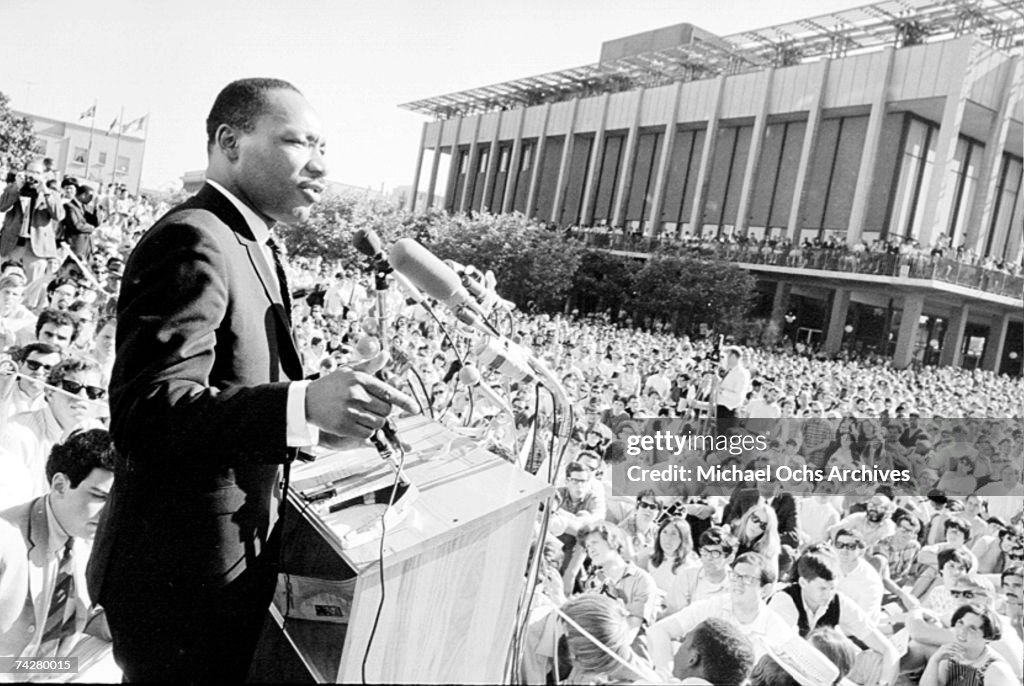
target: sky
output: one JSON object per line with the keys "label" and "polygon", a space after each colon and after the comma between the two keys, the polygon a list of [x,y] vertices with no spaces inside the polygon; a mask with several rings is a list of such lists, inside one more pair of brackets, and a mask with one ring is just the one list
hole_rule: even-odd
{"label": "sky", "polygon": [[233,79],[254,76],[286,78],[302,90],[322,118],[328,143],[329,176],[333,181],[377,189],[411,184],[422,127],[429,117],[397,108],[399,103],[596,62],[602,41],[687,21],[720,36],[865,4],[856,0],[521,0],[376,0],[368,3],[343,0],[180,0],[173,2],[98,0],[86,3],[63,0],[3,0],[2,20],[5,27],[0,72],[0,90],[10,96],[12,109],[74,121],[97,100],[96,128],[106,129],[123,107],[125,122],[150,114],[142,187],[155,189],[175,185],[184,172],[206,168],[204,120],[218,91]]}

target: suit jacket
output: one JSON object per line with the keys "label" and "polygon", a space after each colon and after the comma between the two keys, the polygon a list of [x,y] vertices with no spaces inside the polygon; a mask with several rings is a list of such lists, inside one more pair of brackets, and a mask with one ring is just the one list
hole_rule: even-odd
{"label": "suit jacket", "polygon": [[117,354],[110,385],[111,430],[118,452],[115,480],[99,529],[89,573],[93,591],[103,606],[134,589],[145,588],[148,596],[189,597],[190,589],[222,587],[261,559],[276,512],[276,478],[290,451],[286,447],[286,410],[289,379],[301,379],[302,369],[273,273],[242,216],[226,197],[207,184],[192,198],[172,210],[146,232],[127,261],[118,304]]}
{"label": "suit jacket", "polygon": [[[57,571],[53,561],[58,552],[50,549],[49,529],[44,496],[0,512],[0,655],[32,656],[39,646],[49,609],[50,598],[45,597],[46,576]],[[76,614],[76,627],[79,632],[83,630],[87,621],[90,604],[84,572],[84,561],[89,557],[90,547],[87,541],[75,539],[74,545],[76,602],[78,606]]]}
{"label": "suit jacket", "polygon": [[64,204],[64,217],[61,223],[62,237],[68,244],[70,248],[79,258],[87,259],[92,251],[92,240],[91,235],[98,224],[95,213],[90,212],[75,198]]}
{"label": "suit jacket", "polygon": [[39,193],[31,218],[26,217],[30,199],[20,196],[20,185],[8,184],[0,195],[0,212],[7,212],[0,235],[0,256],[5,258],[11,254],[17,246],[18,238],[24,234],[29,236],[28,246],[36,257],[43,258],[57,257],[56,236],[56,225],[63,217],[63,210],[57,195],[51,191]]}

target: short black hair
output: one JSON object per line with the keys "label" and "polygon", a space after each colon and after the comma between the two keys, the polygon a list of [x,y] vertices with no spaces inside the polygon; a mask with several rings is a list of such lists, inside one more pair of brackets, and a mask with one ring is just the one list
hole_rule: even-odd
{"label": "short black hair", "polygon": [[71,488],[76,488],[96,468],[113,471],[115,466],[115,450],[112,438],[109,432],[103,429],[77,430],[63,443],[54,445],[46,462],[46,475],[49,483],[57,473],[63,473],[68,477]]}
{"label": "short black hair", "polygon": [[[754,664],[755,656],[751,641],[732,623],[719,618],[708,618],[692,629],[691,647],[699,654],[703,678],[713,684],[740,684],[745,682]],[[681,651],[677,656],[684,656]],[[678,674],[680,669],[673,670]]]}
{"label": "short black hair", "polygon": [[35,328],[35,335],[37,339],[43,327],[47,324],[52,324],[57,327],[72,326],[72,334],[71,338],[74,339],[79,333],[79,319],[69,312],[49,308],[43,310],[38,317]]}
{"label": "short black hair", "polygon": [[938,552],[938,569],[941,571],[949,561],[953,561],[960,565],[966,571],[970,570],[973,565],[973,561],[970,553],[963,546],[955,548],[947,548]]}
{"label": "short black hair", "polygon": [[965,614],[973,614],[981,618],[983,637],[985,641],[998,641],[1002,636],[1002,630],[998,615],[992,610],[986,606],[979,603],[968,603],[957,608],[954,612],[949,625],[953,628]]}
{"label": "short black hair", "polygon": [[727,557],[731,555],[736,548],[737,544],[736,540],[731,534],[727,528],[719,526],[711,526],[700,535],[699,544],[701,548],[716,545],[721,545],[723,556]]}
{"label": "short black hair", "polygon": [[44,355],[53,354],[59,354],[60,350],[51,344],[37,341],[28,344],[16,350],[12,353],[12,358],[19,363],[28,359],[29,355],[36,353]]}
{"label": "short black hair", "polygon": [[47,297],[51,296],[59,288],[66,285],[70,285],[77,290],[77,285],[72,279],[64,277],[59,277],[50,281],[46,288]]}
{"label": "short black hair", "polygon": [[47,379],[47,383],[52,386],[59,386],[69,374],[78,372],[101,371],[99,364],[90,358],[78,357],[70,357],[63,360],[52,369],[49,374]]}
{"label": "short black hair", "polygon": [[797,561],[797,577],[809,582],[819,578],[825,581],[838,581],[841,576],[839,562],[831,548],[824,545],[809,548]]}
{"label": "short black hair", "polygon": [[214,144],[217,130],[220,126],[225,124],[247,133],[252,131],[259,116],[263,114],[267,106],[266,94],[272,90],[288,90],[302,94],[295,86],[285,80],[270,78],[248,78],[234,81],[225,86],[217,96],[206,120],[207,143],[209,147]]}

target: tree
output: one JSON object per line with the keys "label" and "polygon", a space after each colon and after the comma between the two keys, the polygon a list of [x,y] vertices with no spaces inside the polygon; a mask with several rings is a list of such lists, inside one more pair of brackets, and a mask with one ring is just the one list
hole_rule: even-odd
{"label": "tree", "polygon": [[428,246],[443,259],[452,259],[463,264],[471,264],[481,271],[494,270],[499,294],[529,311],[558,311],[562,309],[580,260],[580,248],[578,243],[518,213],[498,215],[480,213],[472,216],[458,215],[451,217],[447,226],[438,226],[437,238]]}
{"label": "tree", "polygon": [[0,91],[0,166],[13,171],[22,170],[39,155],[35,151],[39,141],[33,130],[32,123],[28,118],[15,116],[11,111],[9,105],[9,97]]}
{"label": "tree", "polygon": [[643,264],[634,258],[613,254],[599,250],[587,250],[582,253],[579,267],[574,276],[571,294],[573,305],[584,312],[600,312],[611,309],[612,321],[616,321],[623,305],[633,292],[634,286],[634,274],[640,270]]}
{"label": "tree", "polygon": [[677,332],[690,332],[704,322],[722,334],[736,334],[742,330],[754,298],[755,279],[748,272],[728,262],[687,256],[671,257],[652,256],[636,275],[634,281],[635,292],[628,303],[635,319],[651,327],[656,320],[669,321]]}

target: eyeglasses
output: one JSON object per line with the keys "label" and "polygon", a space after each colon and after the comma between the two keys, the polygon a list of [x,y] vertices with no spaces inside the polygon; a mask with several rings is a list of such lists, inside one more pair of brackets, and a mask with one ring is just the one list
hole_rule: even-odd
{"label": "eyeglasses", "polygon": [[978,594],[971,590],[957,590],[951,589],[949,592],[951,597],[959,599],[972,600],[976,598]]}
{"label": "eyeglasses", "polygon": [[749,575],[744,575],[736,573],[735,571],[731,571],[729,575],[731,580],[738,582],[745,586],[752,586],[759,585],[760,579],[757,577]]}
{"label": "eyeglasses", "polygon": [[35,372],[41,369],[48,372],[52,369],[54,365],[50,364],[46,364],[36,360],[25,360],[25,364],[29,370]]}
{"label": "eyeglasses", "polygon": [[710,559],[719,559],[724,556],[724,552],[719,549],[712,549],[702,548],[699,552],[700,557],[706,557]]}
{"label": "eyeglasses", "polygon": [[589,483],[589,479],[567,478],[567,483],[572,483],[580,485],[584,485]]}
{"label": "eyeglasses", "polygon": [[89,399],[94,400],[100,400],[106,397],[107,390],[99,387],[85,385],[68,379],[61,380],[61,388],[68,393],[77,396],[84,390]]}
{"label": "eyeglasses", "polygon": [[637,508],[646,509],[656,510],[660,510],[659,504],[642,501],[637,503]]}
{"label": "eyeglasses", "polygon": [[856,542],[845,542],[843,543],[836,543],[835,547],[840,550],[857,550],[862,546]]}
{"label": "eyeglasses", "polygon": [[766,530],[767,526],[767,522],[762,519],[756,515],[751,515],[750,519],[749,521],[753,522],[756,526],[762,530]]}

